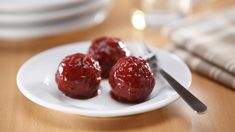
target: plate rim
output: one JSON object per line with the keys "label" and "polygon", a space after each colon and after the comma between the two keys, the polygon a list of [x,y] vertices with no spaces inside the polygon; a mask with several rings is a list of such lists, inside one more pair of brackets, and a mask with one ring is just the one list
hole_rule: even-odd
{"label": "plate rim", "polygon": [[[153,103],[147,104],[147,109],[145,105],[145,107],[141,109],[132,109],[128,111],[125,111],[125,109],[117,110],[111,110],[105,111],[105,115],[102,111],[95,111],[85,110],[74,108],[70,108],[56,104],[53,104],[43,100],[31,94],[30,94],[29,90],[26,90],[20,80],[21,75],[25,68],[32,62],[36,59],[45,54],[51,51],[58,49],[72,47],[78,45],[86,45],[90,43],[90,41],[79,41],[81,42],[77,42],[59,46],[54,47],[41,52],[31,57],[24,63],[22,64],[17,73],[16,80],[18,88],[23,95],[34,103],[35,103],[44,107],[48,108],[62,112],[92,117],[116,117],[132,115],[140,113],[142,113],[155,110],[163,107],[172,103],[181,97],[176,93],[169,98],[165,99],[156,106]],[[173,54],[167,52],[163,50],[154,48],[154,50],[166,53],[167,54],[175,59],[183,65],[186,69],[189,75],[189,81],[186,88],[189,89],[192,82],[192,76],[191,72],[189,68],[180,58]]]}

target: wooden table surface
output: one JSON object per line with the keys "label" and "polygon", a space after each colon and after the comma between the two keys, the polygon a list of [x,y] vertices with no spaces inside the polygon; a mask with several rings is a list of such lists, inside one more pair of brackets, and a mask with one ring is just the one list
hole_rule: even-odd
{"label": "wooden table surface", "polygon": [[[163,108],[142,114],[124,117],[112,118],[92,118],[59,112],[42,107],[32,102],[22,95],[18,89],[16,83],[16,74],[20,66],[28,59],[34,55],[42,51],[55,46],[77,41],[89,40],[97,37],[106,35],[119,37],[125,40],[128,40],[140,37],[144,38],[146,42],[155,47],[162,47],[168,43],[167,39],[160,35],[159,30],[147,29],[143,31],[137,31],[131,26],[130,19],[130,11],[136,7],[137,3],[129,0],[118,0],[113,3],[113,7],[109,16],[101,25],[81,31],[77,31],[57,36],[32,40],[23,40],[17,41],[7,40],[1,40],[0,46],[0,132],[19,132],[24,131],[34,132],[38,131],[43,132],[55,132],[95,131],[146,131],[153,131],[170,132],[174,131],[187,132],[191,131],[196,132],[235,132],[235,91],[228,88],[198,74],[193,72],[193,81],[190,91],[208,105],[208,110],[207,114],[199,115],[193,112],[185,103],[182,99],[180,99]],[[194,7],[193,14],[199,14],[205,11],[222,9],[231,6],[235,5],[235,0],[218,0],[208,5],[204,4]]]}

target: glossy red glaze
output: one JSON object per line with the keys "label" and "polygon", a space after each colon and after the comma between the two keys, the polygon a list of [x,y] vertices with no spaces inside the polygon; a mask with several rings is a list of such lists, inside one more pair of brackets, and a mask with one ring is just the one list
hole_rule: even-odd
{"label": "glossy red glaze", "polygon": [[89,49],[88,54],[90,55],[99,62],[100,65],[102,70],[102,78],[108,78],[111,67],[116,63],[119,58],[124,57],[129,55],[129,52],[125,47],[123,43],[119,38],[111,37],[101,37],[97,39],[96,39],[93,41],[91,46]]}
{"label": "glossy red glaze", "polygon": [[60,63],[55,75],[55,79],[57,83],[59,90],[63,92],[66,95],[70,97],[75,98],[83,99],[90,98],[97,95],[97,91],[100,83],[101,77],[101,69],[99,65],[99,63],[89,56],[79,53],[71,55],[70,55],[64,58],[61,63]]}
{"label": "glossy red glaze", "polygon": [[118,60],[118,61],[112,68],[110,72],[109,81],[110,84],[112,89],[111,92],[111,96],[115,99],[122,102],[135,103],[141,102],[147,99],[148,95],[149,96],[153,89],[155,84],[155,80],[152,72],[151,72],[149,67],[147,63],[144,59],[132,56],[128,56],[130,57],[125,57]]}

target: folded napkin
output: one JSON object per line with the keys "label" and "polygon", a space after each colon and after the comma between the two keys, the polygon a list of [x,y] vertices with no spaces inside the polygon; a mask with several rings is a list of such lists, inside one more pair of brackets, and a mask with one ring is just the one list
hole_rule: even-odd
{"label": "folded napkin", "polygon": [[178,23],[171,24],[166,28],[163,31],[172,41],[174,44],[167,47],[169,51],[173,52],[184,60],[190,67],[192,69],[232,88],[235,89],[235,7],[230,9],[223,11],[219,13],[207,15],[193,19]]}

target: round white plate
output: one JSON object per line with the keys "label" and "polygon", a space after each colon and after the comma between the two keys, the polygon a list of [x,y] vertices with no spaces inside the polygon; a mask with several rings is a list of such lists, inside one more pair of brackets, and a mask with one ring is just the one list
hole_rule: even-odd
{"label": "round white plate", "polygon": [[[34,102],[45,107],[64,112],[88,116],[99,117],[112,117],[129,115],[146,112],[160,108],[165,106],[177,99],[179,96],[168,84],[158,73],[156,79],[156,84],[153,91],[149,97],[145,102],[137,104],[130,104],[120,103],[112,99],[109,94],[110,86],[107,80],[102,80],[100,85],[101,93],[95,97],[85,100],[74,99],[64,96],[58,89],[54,78],[56,70],[60,61],[66,56],[77,52],[86,53],[91,42],[81,42],[78,43],[62,46],[50,49],[39,54],[35,56],[30,59],[24,64],[22,66],[18,72],[17,77],[17,84],[21,92],[29,99]],[[191,81],[191,73],[187,66],[177,57],[162,50],[154,50],[157,55],[159,60],[159,64],[183,85],[187,88],[189,88]]]}
{"label": "round white plate", "polygon": [[26,13],[0,13],[0,27],[7,27],[27,25],[35,25],[42,24],[50,22],[57,21],[63,19],[72,18],[70,17],[81,15],[85,15],[91,12],[97,11],[102,8],[106,8],[104,7],[107,6],[109,2],[109,0],[99,0],[92,2],[88,2],[72,7],[66,8],[64,9],[51,11]]}

